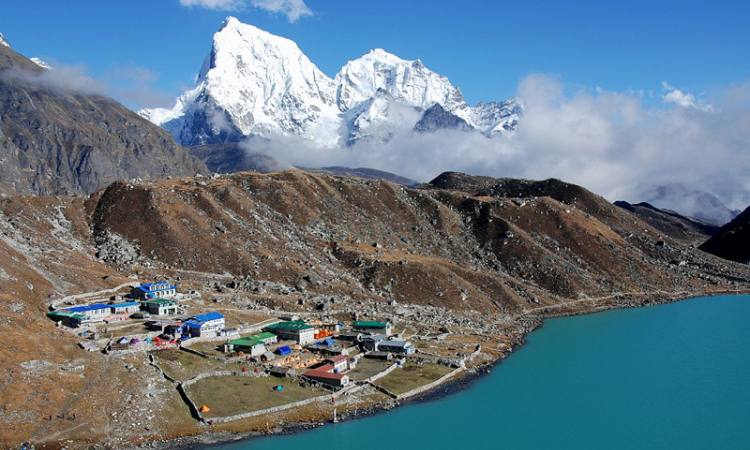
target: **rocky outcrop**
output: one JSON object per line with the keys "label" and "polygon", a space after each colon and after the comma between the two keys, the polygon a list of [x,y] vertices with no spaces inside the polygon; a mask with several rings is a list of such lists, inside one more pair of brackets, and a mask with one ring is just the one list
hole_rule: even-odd
{"label": "rocky outcrop", "polygon": [[422,133],[431,132],[442,129],[458,130],[463,131],[469,131],[473,129],[465,120],[442,107],[440,104],[436,103],[427,109],[414,127],[414,130]]}

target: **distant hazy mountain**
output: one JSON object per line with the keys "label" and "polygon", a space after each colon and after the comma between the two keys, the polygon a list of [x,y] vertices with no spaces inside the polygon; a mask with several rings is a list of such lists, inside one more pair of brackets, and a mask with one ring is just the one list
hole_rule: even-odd
{"label": "distant hazy mountain", "polygon": [[655,187],[642,192],[639,199],[658,208],[665,208],[673,210],[682,215],[715,225],[721,226],[732,220],[740,211],[729,208],[713,194],[681,184],[669,184]]}
{"label": "distant hazy mountain", "polygon": [[386,141],[398,134],[411,132],[418,122],[430,123],[430,130],[439,129],[440,122],[433,119],[435,105],[466,123],[461,129],[483,133],[488,136],[513,130],[522,111],[521,105],[515,101],[481,103],[473,107],[467,104],[459,90],[445,77],[430,70],[419,60],[404,60],[379,48],[345,64],[333,79],[318,69],[293,41],[269,33],[229,16],[213,37],[212,48],[199,73],[195,87],[181,95],[172,109],[144,109],[140,114],[171,132],[180,143],[189,146],[237,141],[245,137],[300,136],[319,147],[353,144],[363,139]]}
{"label": "distant hazy mountain", "polygon": [[3,162],[0,166],[0,182],[2,190],[40,194],[61,194],[90,193],[118,179],[159,177],[166,175],[190,175],[206,170],[205,166],[178,146],[169,134],[109,98],[80,91],[69,85],[41,60],[33,61],[15,52],[0,36],[0,153]]}
{"label": "distant hazy mountain", "polygon": [[718,232],[719,227],[693,218],[683,216],[676,212],[669,210],[657,208],[647,203],[630,204],[624,201],[616,201],[614,204],[619,207],[631,212],[655,228],[675,239],[690,244],[698,244],[702,243]]}

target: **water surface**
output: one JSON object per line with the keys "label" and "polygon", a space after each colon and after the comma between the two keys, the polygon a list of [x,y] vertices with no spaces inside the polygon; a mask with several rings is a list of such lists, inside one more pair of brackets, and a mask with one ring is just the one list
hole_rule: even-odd
{"label": "water surface", "polygon": [[411,403],[389,412],[286,436],[265,437],[214,447],[223,450],[297,450],[303,448],[334,450],[553,449],[750,449],[750,296],[702,297],[667,305],[548,320],[542,328],[529,336],[527,345],[463,391],[432,401]]}

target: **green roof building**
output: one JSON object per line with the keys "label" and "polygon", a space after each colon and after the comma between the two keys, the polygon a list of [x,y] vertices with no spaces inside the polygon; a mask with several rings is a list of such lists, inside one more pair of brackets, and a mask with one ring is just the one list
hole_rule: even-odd
{"label": "green roof building", "polygon": [[300,320],[295,321],[284,321],[275,323],[264,327],[264,331],[274,332],[275,331],[296,331],[301,330],[312,329],[313,327]]}
{"label": "green roof building", "polygon": [[144,309],[153,315],[173,315],[177,313],[177,302],[174,300],[162,298],[158,298],[154,299],[148,300],[142,302]]}
{"label": "green roof building", "polygon": [[303,345],[313,342],[315,338],[315,328],[301,320],[294,321],[285,321],[274,323],[263,328],[263,331],[272,333],[284,340],[293,340],[302,345]]}
{"label": "green roof building", "polygon": [[353,322],[352,327],[357,331],[364,332],[372,334],[383,334],[388,336],[392,334],[392,326],[390,322],[386,321],[375,321],[362,320]]}
{"label": "green roof building", "polygon": [[275,334],[268,332],[264,332],[259,334],[230,340],[225,344],[224,348],[225,352],[231,352],[236,351],[250,354],[252,356],[256,356],[265,353],[266,349],[265,345],[271,344],[277,342],[277,337]]}
{"label": "green roof building", "polygon": [[47,313],[47,317],[56,322],[60,322],[64,325],[73,328],[79,327],[86,318],[83,314],[67,311],[61,310],[63,311],[52,311]]}

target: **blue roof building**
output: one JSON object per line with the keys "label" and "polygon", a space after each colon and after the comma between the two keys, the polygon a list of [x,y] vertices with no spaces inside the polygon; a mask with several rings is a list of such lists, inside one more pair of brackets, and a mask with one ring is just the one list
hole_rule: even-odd
{"label": "blue roof building", "polygon": [[147,283],[143,283],[132,289],[131,295],[136,298],[147,300],[157,298],[170,298],[176,296],[176,285],[169,283],[166,281],[156,281],[158,282]]}
{"label": "blue roof building", "polygon": [[140,303],[135,301],[130,302],[125,302],[113,304],[109,304],[112,314],[131,314],[136,312],[140,310]]}
{"label": "blue roof building", "polygon": [[188,318],[183,324],[183,333],[192,337],[213,336],[217,336],[221,330],[223,330],[225,326],[225,319],[222,313],[216,312],[207,312]]}
{"label": "blue roof building", "polygon": [[59,310],[62,312],[81,315],[80,323],[84,323],[104,320],[111,315],[111,304],[95,303],[94,304],[75,306]]}

